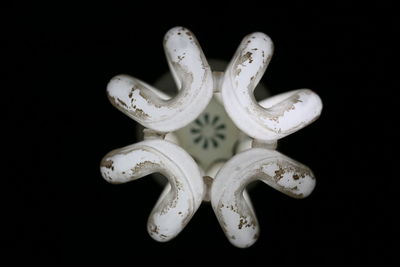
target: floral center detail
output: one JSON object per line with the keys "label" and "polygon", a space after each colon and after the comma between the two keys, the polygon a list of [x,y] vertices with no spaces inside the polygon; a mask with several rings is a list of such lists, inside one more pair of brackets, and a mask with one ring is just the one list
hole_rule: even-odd
{"label": "floral center detail", "polygon": [[225,133],[226,125],[222,122],[220,122],[220,117],[217,115],[211,116],[207,113],[205,113],[195,120],[193,125],[190,130],[194,137],[193,142],[200,145],[205,149],[207,149],[212,146],[212,147],[216,148],[219,146],[219,142],[223,141],[225,138]]}

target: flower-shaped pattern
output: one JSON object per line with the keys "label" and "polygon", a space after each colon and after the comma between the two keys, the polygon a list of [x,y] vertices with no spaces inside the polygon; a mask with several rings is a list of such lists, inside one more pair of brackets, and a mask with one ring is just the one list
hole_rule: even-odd
{"label": "flower-shaped pattern", "polygon": [[[112,151],[105,156],[101,163],[101,175],[110,183],[122,183],[134,180],[156,172],[160,173],[168,179],[168,183],[151,213],[148,223],[148,232],[157,241],[167,241],[173,238],[184,228],[198,208],[203,200],[211,199],[212,206],[221,226],[230,242],[237,247],[249,247],[258,239],[258,222],[246,189],[247,184],[257,179],[262,181],[277,190],[294,198],[303,198],[311,193],[315,185],[314,175],[309,168],[275,151],[273,145],[277,140],[302,128],[317,119],[322,109],[322,103],[318,95],[308,89],[301,89],[274,96],[258,103],[253,96],[253,91],[264,73],[272,55],[273,47],[272,42],[268,36],[262,33],[254,33],[245,37],[223,75],[212,72],[194,35],[188,29],[177,27],[170,30],[165,36],[164,45],[171,72],[180,92],[173,98],[143,82],[126,75],[115,76],[107,86],[107,93],[113,105],[145,127],[145,141]],[[194,121],[190,130],[193,135],[193,142],[205,149],[217,148],[229,133],[225,131],[225,125],[216,114],[212,116],[206,112],[199,116],[211,101],[213,95],[217,95],[230,118],[238,128],[252,140],[252,146],[243,149],[223,164],[213,177],[203,176],[204,172],[188,153],[178,145],[164,139],[167,134],[182,128]]]}
{"label": "flower-shaped pattern", "polygon": [[217,114],[210,119],[210,114],[206,113],[201,117],[197,118],[195,121],[196,126],[190,130],[194,137],[193,142],[200,145],[205,149],[208,149],[209,146],[216,148],[218,147],[220,142],[226,138],[226,134],[225,132],[226,126],[223,122],[219,122],[220,118]]}

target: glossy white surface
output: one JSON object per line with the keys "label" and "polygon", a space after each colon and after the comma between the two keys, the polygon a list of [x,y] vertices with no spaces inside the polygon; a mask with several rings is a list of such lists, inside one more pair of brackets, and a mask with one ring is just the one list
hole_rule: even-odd
{"label": "glossy white surface", "polygon": [[238,128],[244,132],[249,136],[257,139],[270,141],[279,139],[292,133],[302,128],[317,119],[321,112],[322,108],[322,102],[319,97],[315,93],[308,89],[297,90],[275,96],[269,99],[264,100],[260,104],[256,102],[253,93],[256,86],[262,77],[272,56],[273,50],[273,46],[272,42],[268,36],[262,33],[253,33],[244,38],[226,71],[222,85],[222,98],[226,110]]}
{"label": "glossy white surface", "polygon": [[[259,234],[259,225],[245,186],[255,180],[260,180],[277,190],[293,198],[303,198],[308,196],[315,187],[315,177],[310,169],[276,151],[277,140],[290,134],[308,125],[318,118],[322,109],[321,99],[310,89],[300,89],[277,95],[258,102],[255,99],[253,92],[265,72],[273,52],[273,44],[269,37],[262,33],[253,33],[244,38],[232,60],[224,72],[212,72],[194,35],[187,29],[176,26],[165,35],[164,46],[172,76],[178,88],[178,94],[172,98],[165,93],[135,78],[125,75],[118,75],[111,80],[106,88],[111,103],[124,113],[145,127],[143,141],[108,153],[101,162],[101,173],[105,180],[111,183],[125,183],[153,173],[160,173],[168,179],[168,183],[165,187],[148,220],[148,232],[156,240],[161,242],[171,240],[184,228],[198,208],[202,201],[210,201],[220,224],[229,241],[234,245],[242,248],[251,246],[257,239]],[[214,95],[215,101],[209,103]]]}
{"label": "glossy white surface", "polygon": [[225,164],[217,174],[214,180],[211,192],[211,200],[213,208],[224,232],[232,244],[238,247],[246,247],[250,246],[257,240],[259,233],[259,229],[258,222],[251,204],[249,197],[244,197],[246,187],[251,181],[260,180],[277,190],[294,198],[303,198],[309,195],[315,187],[315,180],[314,176],[309,168],[287,157],[276,151],[260,148],[252,148],[236,155]]}
{"label": "glossy white surface", "polygon": [[101,172],[104,178],[111,183],[123,183],[135,180],[143,177],[152,173],[160,173],[168,179],[168,183],[150,215],[148,222],[148,232],[156,241],[167,241],[173,238],[184,228],[200,205],[202,201],[204,193],[204,184],[197,165],[190,156],[180,147],[167,141],[161,140],[147,140],[129,146],[112,151],[105,156],[101,163]]}
{"label": "glossy white surface", "polygon": [[175,97],[171,98],[160,91],[137,79],[126,75],[119,75],[113,78],[109,83],[107,87],[107,92],[110,100],[114,106],[130,117],[144,126],[150,129],[162,132],[167,132],[176,130],[185,126],[199,116],[208,104],[213,95],[212,74],[206,59],[194,35],[187,29],[181,27],[177,27],[169,30],[164,39],[164,47],[170,69],[180,92]]}

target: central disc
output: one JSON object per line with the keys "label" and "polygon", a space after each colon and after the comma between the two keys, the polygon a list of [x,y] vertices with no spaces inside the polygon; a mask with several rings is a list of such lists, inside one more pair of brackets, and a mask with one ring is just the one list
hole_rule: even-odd
{"label": "central disc", "polygon": [[235,126],[228,116],[220,102],[214,97],[205,110],[201,113],[197,119],[185,127],[175,132],[176,136],[179,141],[180,146],[184,149],[197,161],[204,171],[206,171],[215,163],[227,160],[233,156],[235,147],[239,137],[239,131]]}

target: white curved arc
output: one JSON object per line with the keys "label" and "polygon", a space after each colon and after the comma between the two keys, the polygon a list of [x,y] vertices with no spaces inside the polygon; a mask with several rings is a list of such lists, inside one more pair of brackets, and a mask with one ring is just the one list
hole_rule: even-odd
{"label": "white curved arc", "polygon": [[168,63],[180,91],[174,98],[170,98],[158,90],[137,79],[124,75],[120,75],[113,78],[109,83],[107,87],[107,92],[112,104],[124,113],[144,126],[153,130],[164,132],[168,132],[176,130],[185,126],[198,117],[211,100],[213,92],[213,83],[211,70],[203,53],[194,35],[187,29],[180,27],[176,27],[167,32],[164,39],[164,47]]}
{"label": "white curved arc", "polygon": [[275,189],[292,197],[297,198],[302,198],[308,196],[312,191],[315,186],[315,181],[314,176],[309,168],[287,157],[276,151],[260,148],[253,148],[238,154],[226,163],[221,169],[214,180],[211,192],[211,203],[222,228],[230,242],[237,247],[249,247],[257,240],[259,233],[259,228],[256,216],[250,202],[244,198],[244,191],[246,186],[251,182],[257,179],[262,181]]}
{"label": "white curved arc", "polygon": [[101,163],[101,172],[104,179],[111,183],[125,183],[142,177],[155,172],[159,172],[167,178],[169,182],[157,202],[150,215],[148,222],[148,232],[155,240],[163,242],[168,241],[175,237],[183,229],[199,207],[202,201],[204,193],[204,186],[200,172],[194,160],[180,147],[167,141],[161,140],[147,140],[123,148],[112,151],[105,156]]}
{"label": "white curved arc", "polygon": [[262,33],[253,33],[244,38],[237,51],[226,70],[222,86],[222,97],[225,109],[238,128],[239,128],[248,135],[256,139],[268,141],[279,139],[296,131],[314,121],[320,114],[322,107],[322,101],[315,93],[308,89],[296,90],[273,97],[273,100],[264,100],[268,103],[275,103],[269,106],[257,103],[254,97],[253,92],[258,83],[262,77],[268,65],[273,52],[273,44],[270,38],[266,35]]}

